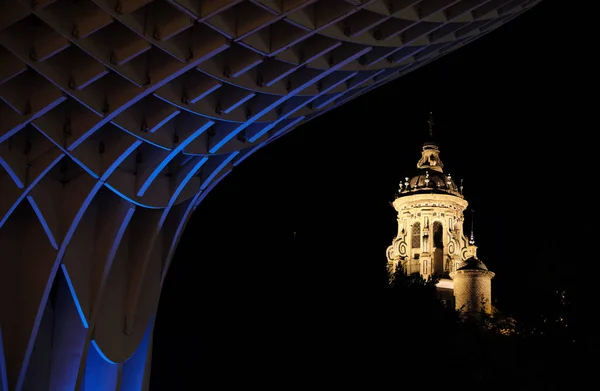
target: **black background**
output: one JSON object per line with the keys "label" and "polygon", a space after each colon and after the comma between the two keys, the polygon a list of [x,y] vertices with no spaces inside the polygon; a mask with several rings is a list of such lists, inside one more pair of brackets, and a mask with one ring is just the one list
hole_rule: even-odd
{"label": "black background", "polygon": [[545,1],[499,29],[420,69],[326,113],[252,155],[218,185],[196,210],[182,237],[163,290],[155,331],[152,373],[152,390],[170,389],[175,384],[190,384],[191,390],[213,381],[237,378],[241,370],[264,380],[315,358],[334,366],[339,346],[352,343],[348,333],[390,333],[364,326],[373,317],[384,278],[385,251],[396,234],[396,214],[390,205],[400,179],[413,173],[427,130],[428,111],[433,109],[442,161],[455,180],[464,179],[464,193],[475,213],[475,235],[480,257],[496,275],[492,286],[495,303],[502,311],[522,317],[554,290],[567,288],[573,296],[594,270],[597,259],[592,231],[595,205],[595,113],[582,103],[592,91],[581,66],[591,54],[579,50],[571,16],[554,1]]}

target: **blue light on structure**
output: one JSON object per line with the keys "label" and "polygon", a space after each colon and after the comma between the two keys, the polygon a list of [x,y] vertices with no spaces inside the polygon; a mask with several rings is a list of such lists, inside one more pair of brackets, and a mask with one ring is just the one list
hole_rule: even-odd
{"label": "blue light on structure", "polygon": [[[198,193],[197,198],[194,199],[194,207],[195,207],[202,202],[202,201],[216,185],[228,175],[231,171],[232,170],[227,170],[229,171],[224,172],[221,176],[217,178],[204,189],[204,191]],[[183,228],[183,224],[177,229],[182,230]]]}
{"label": "blue light on structure", "polygon": [[121,386],[120,391],[142,391],[146,362],[148,356],[153,326],[153,319],[151,319],[148,324],[147,328],[142,339],[135,352],[128,360],[123,363],[116,363],[110,360],[102,351],[94,339],[90,342],[92,346],[88,349],[88,354],[86,362],[86,368],[83,391],[97,391],[114,390],[117,384],[120,371],[121,374]]}
{"label": "blue light on structure", "polygon": [[4,168],[4,169],[19,188],[23,188],[25,186],[22,182],[19,177],[8,163],[0,156],[0,167]]}
{"label": "blue light on structure", "polygon": [[[105,115],[102,113],[95,113],[103,117],[98,122],[80,135],[68,145],[68,150],[71,151],[75,150],[78,146],[99,129],[115,119],[118,115],[122,113],[127,109],[140,101],[144,98],[186,72],[194,68],[206,58],[197,57],[189,61],[179,69],[161,80],[144,89],[143,93],[137,95],[132,99],[119,106],[118,108]],[[216,49],[213,55],[224,50],[229,46],[224,45],[220,48]],[[83,104],[89,109],[95,112],[95,110],[84,102],[80,101]]]}
{"label": "blue light on structure", "polygon": [[33,197],[29,196],[27,198],[33,210],[41,224],[43,229],[50,241],[50,243],[54,249],[58,249],[58,244],[48,224],[47,220],[42,213],[39,207]]}
{"label": "blue light on structure", "polygon": [[129,196],[121,191],[110,184],[108,183],[104,183],[104,186],[114,192],[115,194],[124,199],[135,205],[145,208],[152,209],[162,209],[162,207],[155,206],[147,204],[145,204],[139,200]]}
{"label": "blue light on structure", "polygon": [[66,265],[62,264],[61,267],[65,280],[67,284],[75,305],[78,313],[81,319],[83,325],[86,329],[89,328],[89,325],[79,300],[78,301],[77,295],[70,278],[67,270]]}
{"label": "blue light on structure", "polygon": [[[52,277],[44,288],[42,302],[47,303],[54,281],[59,269],[60,263],[67,249],[67,245],[74,234],[75,230],[82,218],[89,205],[103,184],[100,182],[96,182],[88,188],[88,193],[83,200],[81,205],[73,217],[72,222],[67,231],[64,239],[57,253],[56,261],[52,269]],[[27,366],[31,357],[36,339],[32,338],[29,342],[26,349],[22,367],[16,382],[16,389],[21,390],[25,381],[25,377],[27,373]],[[36,336],[43,318],[44,311],[42,306],[42,310],[37,312],[33,327]]]}
{"label": "blue light on structure", "polygon": [[[368,47],[363,49],[332,67],[322,72],[315,77],[305,82],[288,92],[288,94],[280,98],[249,118],[246,122],[240,125],[236,130],[231,132],[216,144],[210,148],[209,153],[215,153],[230,140],[251,124],[286,101],[290,99],[300,92],[316,83],[340,68],[363,55],[372,49]],[[250,142],[254,142],[259,136],[254,136],[253,139],[249,139]],[[266,129],[263,134],[267,131]]]}
{"label": "blue light on structure", "polygon": [[210,175],[209,175],[199,189],[204,190],[208,186],[219,172],[232,160],[239,154],[239,151],[236,151],[225,157],[221,163],[216,167],[214,169]]}
{"label": "blue light on structure", "polygon": [[99,179],[105,182],[111,174],[115,171],[124,160],[128,157],[142,144],[142,140],[137,140],[131,144],[112,164],[107,167],[103,174]]}
{"label": "blue light on structure", "polygon": [[146,191],[153,182],[156,177],[176,155],[177,155],[188,145],[211,126],[214,124],[214,121],[207,121],[204,125],[195,131],[190,135],[183,141],[175,147],[169,152],[167,156],[163,157],[158,165],[154,169],[144,183],[140,188],[137,193],[138,196],[143,196]]}
{"label": "blue light on structure", "polygon": [[84,384],[83,391],[96,391],[115,390],[117,385],[119,366],[116,364],[111,362],[100,350],[95,341],[91,341],[92,346],[88,350],[86,365]]}
{"label": "blue light on structure", "polygon": [[196,161],[192,163],[191,162],[192,166],[188,168],[189,170],[182,180],[180,184],[175,188],[167,206],[166,207],[157,226],[161,227],[179,196],[191,179],[201,168],[209,159],[208,157],[195,157],[191,156],[189,160],[186,161],[187,164],[191,159],[196,159]]}
{"label": "blue light on structure", "polygon": [[258,144],[252,148],[248,150],[237,160],[233,164],[234,166],[238,166],[241,163],[251,155],[255,152],[261,148],[265,145],[265,142],[263,142]]}
{"label": "blue light on structure", "polygon": [[273,133],[273,138],[278,137],[278,136],[294,126],[304,120],[305,116],[299,116],[282,127]]}
{"label": "blue light on structure", "polygon": [[[284,120],[292,114],[301,109],[304,106],[298,106],[281,116],[275,121],[270,124],[264,128],[259,132],[250,138],[249,139],[250,143],[255,141],[264,134],[279,123]],[[305,102],[305,105],[313,101],[322,95],[341,84],[355,75],[357,73],[350,73],[345,77],[323,90],[318,94],[312,97]]]}
{"label": "blue light on structure", "polygon": [[[0,219],[0,227],[2,227],[23,199],[27,196],[28,192],[23,190],[16,201],[9,208],[2,219]],[[25,190],[32,189],[44,176],[48,172],[53,168],[55,164],[62,159],[64,155],[59,155],[55,160],[55,161],[48,165],[48,167],[42,171],[38,177],[31,181]]]}
{"label": "blue light on structure", "polygon": [[[125,127],[122,126],[117,123],[113,123],[114,126],[120,129],[124,132],[130,135],[134,138],[139,140],[141,144],[141,142],[143,142],[153,146],[162,150],[170,151],[170,149],[154,141],[150,138],[149,137],[143,138],[139,135]],[[152,131],[158,129],[155,127],[148,130],[148,133],[152,133]],[[129,156],[129,154],[126,155]]]}
{"label": "blue light on structure", "polygon": [[141,391],[142,388],[147,358],[149,354],[149,349],[153,326],[153,321],[151,320],[140,344],[138,348],[131,358],[128,359],[123,365],[121,383],[121,391]]}

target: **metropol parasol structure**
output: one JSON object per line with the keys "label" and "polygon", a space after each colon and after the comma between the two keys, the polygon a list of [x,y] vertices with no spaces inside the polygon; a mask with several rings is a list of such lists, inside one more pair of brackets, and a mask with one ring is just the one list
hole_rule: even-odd
{"label": "metropol parasol structure", "polygon": [[301,124],[376,87],[408,73],[498,27],[536,4],[537,0],[1,0],[0,13],[0,391],[43,390],[148,390],[154,317],[166,272],[186,222],[207,193],[250,154]]}

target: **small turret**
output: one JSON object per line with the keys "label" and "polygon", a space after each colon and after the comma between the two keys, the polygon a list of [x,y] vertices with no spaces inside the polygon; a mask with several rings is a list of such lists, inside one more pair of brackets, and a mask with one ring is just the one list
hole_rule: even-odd
{"label": "small turret", "polygon": [[465,316],[469,318],[480,318],[482,314],[492,315],[491,280],[496,274],[488,270],[487,266],[477,257],[477,247],[475,244],[472,217],[471,224],[471,232],[469,242],[463,253],[465,260],[459,264],[455,272],[449,273],[454,282],[455,307]]}

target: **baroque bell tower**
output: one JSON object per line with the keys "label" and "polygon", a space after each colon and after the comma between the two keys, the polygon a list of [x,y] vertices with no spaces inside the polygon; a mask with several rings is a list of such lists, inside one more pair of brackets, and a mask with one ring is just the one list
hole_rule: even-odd
{"label": "baroque bell tower", "polygon": [[389,270],[393,273],[400,267],[407,276],[418,272],[425,279],[435,275],[440,278],[437,287],[441,294],[449,294],[455,304],[456,309],[466,314],[491,313],[491,279],[495,276],[477,257],[477,251],[472,234],[469,240],[463,231],[464,213],[469,204],[463,195],[463,185],[457,186],[450,174],[445,174],[439,148],[433,137],[433,119],[431,113],[428,123],[429,137],[422,146],[421,157],[416,166],[416,174],[401,181],[397,195],[392,205],[397,212],[398,230],[396,236],[386,252]]}

